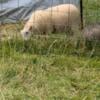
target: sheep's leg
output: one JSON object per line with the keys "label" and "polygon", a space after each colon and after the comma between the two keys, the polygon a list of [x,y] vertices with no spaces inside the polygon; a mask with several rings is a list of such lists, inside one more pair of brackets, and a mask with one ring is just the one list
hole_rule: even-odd
{"label": "sheep's leg", "polygon": [[93,45],[92,47],[92,41],[90,41],[87,39],[85,39],[85,45],[88,50],[92,50],[93,48],[92,49]]}
{"label": "sheep's leg", "polygon": [[90,43],[88,44],[92,47],[88,49],[92,50],[91,51],[90,57],[93,57],[96,50],[97,42],[97,40],[93,41],[86,41]]}
{"label": "sheep's leg", "polygon": [[67,36],[68,35],[73,35],[73,31],[71,27],[72,26],[64,26],[64,29],[63,29]]}
{"label": "sheep's leg", "polygon": [[52,33],[56,33],[57,31],[55,25],[53,25]]}
{"label": "sheep's leg", "polygon": [[48,35],[47,37],[47,32],[45,31],[44,30],[41,34],[46,41],[47,39]]}

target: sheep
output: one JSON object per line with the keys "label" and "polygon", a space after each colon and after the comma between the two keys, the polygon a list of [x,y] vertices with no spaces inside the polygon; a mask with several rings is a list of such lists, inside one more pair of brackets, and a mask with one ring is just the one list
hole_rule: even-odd
{"label": "sheep", "polygon": [[75,5],[71,4],[62,4],[57,6],[46,8],[48,9],[42,10],[38,10],[32,13],[32,14],[30,18],[26,23],[22,31],[21,32],[22,35],[24,39],[27,39],[25,40],[29,39],[29,38],[31,34],[30,33],[31,28],[33,32],[34,33],[43,33],[43,34],[51,32],[51,33],[54,32],[67,32],[65,31],[69,29],[67,28],[72,28],[78,26],[79,28],[80,22],[80,12],[79,10]]}
{"label": "sheep", "polygon": [[84,38],[85,38],[90,41],[96,40],[100,40],[100,23],[95,23],[97,24],[92,24],[87,26],[87,27],[84,28],[83,33]]}
{"label": "sheep", "polygon": [[84,28],[82,34],[83,32],[83,37],[85,40],[85,45],[88,47],[90,48],[88,49],[92,49],[94,45],[95,48],[96,44],[98,44],[100,41],[100,23],[95,23],[90,25],[89,25]]}

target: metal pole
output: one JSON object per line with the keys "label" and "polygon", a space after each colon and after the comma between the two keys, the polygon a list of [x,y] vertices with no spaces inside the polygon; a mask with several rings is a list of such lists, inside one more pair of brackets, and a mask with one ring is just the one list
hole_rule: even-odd
{"label": "metal pole", "polygon": [[80,12],[81,24],[81,29],[85,28],[84,27],[83,20],[83,0],[80,0]]}

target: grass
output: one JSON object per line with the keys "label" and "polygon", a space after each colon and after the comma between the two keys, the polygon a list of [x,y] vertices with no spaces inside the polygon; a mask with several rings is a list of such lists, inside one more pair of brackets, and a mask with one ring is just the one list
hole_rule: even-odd
{"label": "grass", "polygon": [[6,57],[0,61],[1,65],[0,70],[0,81],[1,97],[0,95],[1,100],[3,100],[3,98],[5,98],[4,100],[21,100],[25,99],[34,100],[53,100],[58,99],[65,100],[85,100],[83,99],[90,100],[95,100],[93,99],[99,100],[100,96],[100,58],[98,57],[91,58],[91,59],[87,57],[80,57],[68,55],[51,55],[47,56],[43,55],[32,55],[24,53],[23,54],[17,53],[13,53],[15,54],[11,57]]}
{"label": "grass", "polygon": [[[19,34],[19,30],[23,27],[18,24],[14,24],[16,25],[4,25],[0,26],[0,33],[3,33],[0,40],[0,100],[99,100],[100,98],[100,49],[99,44],[96,48],[96,50],[93,57],[91,57],[93,50],[84,50],[84,45],[82,44],[79,45],[79,48],[76,48],[75,43],[76,45],[77,40],[74,36],[69,38],[65,37],[65,34],[53,34],[49,35],[49,37],[45,39],[42,37],[34,36],[34,38],[26,42],[21,39]],[[86,19],[88,23],[95,21],[95,17],[94,16],[94,20],[88,19]],[[94,9],[93,11],[96,9],[94,5]],[[9,38],[12,37],[14,38]],[[83,39],[82,42],[83,44]]]}
{"label": "grass", "polygon": [[84,16],[85,22],[86,24],[90,24],[96,22],[98,22],[99,21],[100,23],[100,4],[98,0],[83,0]]}

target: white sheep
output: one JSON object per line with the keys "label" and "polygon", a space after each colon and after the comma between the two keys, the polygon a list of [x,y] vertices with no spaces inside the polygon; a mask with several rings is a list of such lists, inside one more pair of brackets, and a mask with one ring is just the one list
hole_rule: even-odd
{"label": "white sheep", "polygon": [[79,28],[80,22],[80,12],[79,10],[75,5],[71,4],[62,4],[57,6],[56,6],[48,8],[49,9],[42,10],[38,10],[32,13],[31,17],[30,18],[26,23],[23,30],[22,29],[21,33],[24,39],[28,39],[29,38],[31,34],[30,33],[31,28],[33,32],[34,33],[47,33],[51,32],[51,33],[55,31],[58,32],[66,32],[67,28],[69,27],[73,28],[71,27],[75,27],[75,29],[77,25]]}

